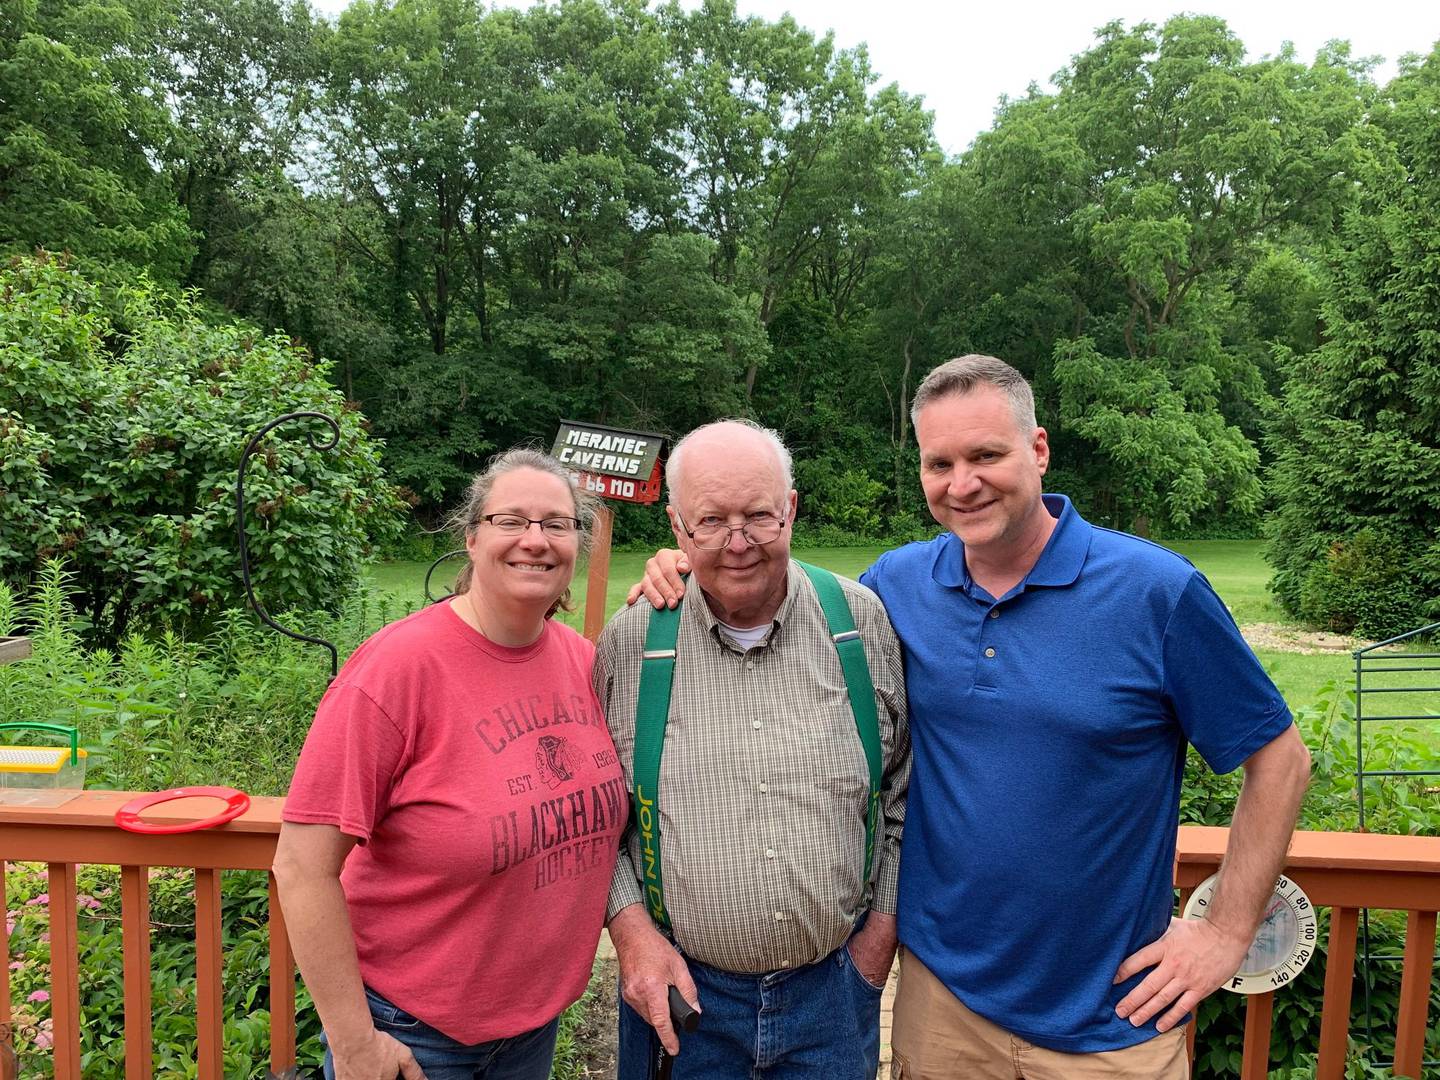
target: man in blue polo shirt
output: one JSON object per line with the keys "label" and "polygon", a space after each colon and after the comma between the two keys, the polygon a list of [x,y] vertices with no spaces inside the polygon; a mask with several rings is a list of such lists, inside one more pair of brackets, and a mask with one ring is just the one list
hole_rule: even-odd
{"label": "man in blue polo shirt", "polygon": [[[1281,868],[1309,773],[1309,757],[1280,695],[1204,577],[1184,558],[1138,538],[1087,524],[1064,496],[1041,494],[1049,457],[1047,433],[1036,424],[1032,392],[1018,371],[992,357],[967,356],[936,367],[918,388],[912,407],[926,501],[945,534],[885,554],[860,579],[881,597],[904,650],[914,758],[897,900],[902,973],[892,1032],[893,1076],[905,1080],[1094,1080],[1119,1077],[1176,1080],[1189,1076],[1181,1021],[1239,969]],[[1172,921],[1172,878],[1180,788],[1187,745],[1194,745],[1215,772],[1245,769],[1220,880],[1204,920]],[[654,603],[673,601],[683,589],[668,557],[647,568],[645,594]]]}
{"label": "man in blue polo shirt", "polygon": [[[861,580],[882,598],[904,648],[914,761],[900,878],[899,937],[905,948],[892,1040],[896,1077],[1067,1080],[1094,1077],[1182,1078],[1188,1075],[1181,1020],[1238,969],[1278,876],[1308,777],[1309,759],[1286,706],[1206,580],[1188,561],[1154,544],[1086,523],[1065,497],[1040,492],[1049,457],[1046,432],[1035,423],[1032,391],[1017,371],[995,358],[971,356],[942,364],[918,388],[912,408],[928,507],[948,533],[884,554]],[[1215,899],[1203,921],[1172,921],[1172,877],[1179,795],[1187,743],[1217,772],[1246,770]]]}

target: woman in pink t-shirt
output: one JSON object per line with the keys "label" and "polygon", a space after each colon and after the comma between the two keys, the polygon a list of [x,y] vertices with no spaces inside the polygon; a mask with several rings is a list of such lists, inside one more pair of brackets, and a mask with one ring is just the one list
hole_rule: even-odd
{"label": "woman in pink t-shirt", "polygon": [[468,561],[453,597],[380,630],[353,654],[321,701],[287,796],[274,870],[295,954],[326,1032],[325,1076],[334,1080],[459,1080],[542,1080],[549,1076],[559,1014],[583,993],[590,975],[627,802],[623,779],[589,676],[595,651],[587,640],[550,618],[565,599],[594,503],[576,490],[566,470],[549,456],[523,448],[501,455],[473,483],[461,516]]}

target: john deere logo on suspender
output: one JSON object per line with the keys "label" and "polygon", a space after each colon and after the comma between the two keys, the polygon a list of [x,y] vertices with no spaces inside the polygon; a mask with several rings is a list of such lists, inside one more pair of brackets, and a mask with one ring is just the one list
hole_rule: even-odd
{"label": "john deere logo on suspender", "polygon": [[655,819],[654,798],[646,796],[642,784],[637,781],[635,788],[638,821],[644,861],[643,871],[645,884],[646,904],[653,917],[659,920],[663,918],[663,903],[658,871],[658,848],[655,842]]}

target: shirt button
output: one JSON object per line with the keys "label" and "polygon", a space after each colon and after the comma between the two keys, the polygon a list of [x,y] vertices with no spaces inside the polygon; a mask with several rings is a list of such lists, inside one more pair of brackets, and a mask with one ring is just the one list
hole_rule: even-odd
{"label": "shirt button", "polygon": [[761,721],[758,719],[752,720],[752,728],[756,730],[760,730],[763,726]]}
{"label": "shirt button", "polygon": [[774,912],[774,917],[777,922],[784,921],[786,917],[784,912],[778,911]]}
{"label": "shirt button", "polygon": [[773,859],[776,854],[774,849],[768,848],[765,851],[765,857],[768,859]]}
{"label": "shirt button", "polygon": [[758,786],[760,793],[768,793],[768,786],[767,782],[761,781]]}
{"label": "shirt button", "polygon": [[996,654],[995,648],[985,648],[984,655],[988,658],[993,658]]}
{"label": "shirt button", "polygon": [[747,669],[754,669],[754,660],[747,660],[745,664]]}
{"label": "shirt button", "polygon": [[998,618],[1000,613],[998,608],[994,608],[990,610],[988,617],[992,619]]}

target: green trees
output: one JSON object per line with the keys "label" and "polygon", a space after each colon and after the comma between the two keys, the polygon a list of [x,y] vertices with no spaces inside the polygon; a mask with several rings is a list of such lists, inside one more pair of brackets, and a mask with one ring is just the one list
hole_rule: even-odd
{"label": "green trees", "polygon": [[1440,284],[1440,132],[1434,121],[1440,106],[1440,49],[1401,72],[1375,110],[1374,123],[1392,145],[1367,164],[1360,204],[1347,218],[1332,266],[1333,282],[1323,306],[1327,338],[1315,352],[1287,354],[1285,391],[1268,433],[1276,507],[1268,526],[1276,593],[1288,610],[1325,626],[1385,637],[1440,617]]}
{"label": "green trees", "polygon": [[[876,77],[867,54],[795,24],[740,16],[733,0],[651,5],[638,0],[562,0],[518,10],[467,0],[356,0],[331,21],[296,0],[9,0],[0,48],[0,250],[66,249],[96,279],[128,286],[142,269],[157,283],[199,290],[189,315],[220,309],[282,332],[333,363],[317,367],[374,426],[389,473],[432,519],[495,449],[548,436],[562,415],[674,433],[720,415],[748,414],[783,431],[795,447],[817,524],[900,536],[923,526],[907,398],[934,363],[975,350],[1005,357],[1031,377],[1056,456],[1050,482],[1102,523],[1170,535],[1254,527],[1273,495],[1281,501],[1275,545],[1287,604],[1333,623],[1307,564],[1412,550],[1421,535],[1399,529],[1387,506],[1427,507],[1423,453],[1403,471],[1375,446],[1380,430],[1432,445],[1408,418],[1435,395],[1422,373],[1426,251],[1425,65],[1414,64],[1383,95],[1342,43],[1305,62],[1287,50],[1259,60],[1215,17],[1108,26],[1055,77],[1055,89],[1001,102],[993,128],[955,159],[939,152],[921,102]],[[1352,456],[1381,494],[1350,493],[1366,535],[1289,459],[1334,417],[1363,426],[1371,442]],[[8,419],[0,433],[12,515],[35,519],[50,431]],[[1408,389],[1340,371],[1364,341]],[[1379,560],[1428,598],[1432,585],[1407,556]]]}
{"label": "green trees", "polygon": [[175,626],[202,626],[220,611],[243,603],[234,538],[234,478],[241,448],[252,433],[281,412],[308,407],[336,415],[342,426],[340,446],[319,453],[277,432],[251,467],[246,493],[254,509],[251,531],[257,590],[271,607],[332,607],[355,578],[370,533],[384,533],[396,503],[379,470],[378,451],[327,381],[328,369],[280,335],[265,336],[252,326],[204,319],[189,299],[169,297],[148,283],[122,288],[104,304],[95,287],[56,259],[15,258],[0,277],[0,523],[0,567],[11,584],[26,584],[49,557],[65,557],[75,574],[77,607],[101,641],[115,641],[130,628],[158,617]]}
{"label": "green trees", "polygon": [[39,246],[71,251],[91,270],[111,268],[117,277],[145,268],[164,281],[179,281],[190,258],[191,238],[184,211],[177,205],[153,159],[170,137],[171,123],[165,108],[161,43],[171,21],[167,0],[9,0],[0,19],[0,253],[28,252]]}
{"label": "green trees", "polygon": [[[1143,532],[1151,520],[1182,528],[1204,513],[1257,511],[1261,498],[1258,452],[1243,427],[1267,391],[1251,329],[1234,315],[1245,277],[1272,238],[1328,230],[1353,194],[1353,170],[1365,140],[1359,128],[1369,84],[1340,48],[1327,50],[1308,67],[1289,55],[1247,62],[1242,45],[1217,18],[1180,15],[1162,25],[1105,26],[1096,44],[1058,75],[1059,93],[1012,102],[964,163],[979,175],[981,197],[995,202],[1006,231],[1025,238],[1025,281],[1015,290],[1034,329],[1027,347],[1063,451],[1059,463],[1083,473],[1101,516]],[[1051,355],[1035,355],[1048,337]]]}

